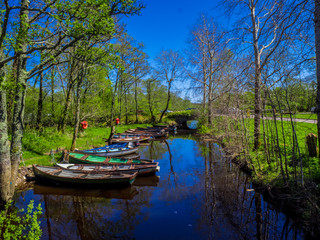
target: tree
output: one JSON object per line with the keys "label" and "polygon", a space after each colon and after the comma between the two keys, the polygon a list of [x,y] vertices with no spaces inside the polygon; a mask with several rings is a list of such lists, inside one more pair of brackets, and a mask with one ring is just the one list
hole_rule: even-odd
{"label": "tree", "polygon": [[143,47],[144,47],[142,43],[139,43],[138,46],[133,49],[133,56],[131,60],[133,69],[132,70],[132,76],[134,80],[134,86],[135,106],[135,112],[136,118],[135,123],[138,123],[138,86],[144,76],[148,73],[149,69],[149,66],[147,60],[147,55],[142,51]]}
{"label": "tree", "polygon": [[164,115],[168,109],[170,101],[171,95],[171,91],[172,85],[175,80],[180,80],[183,76],[183,60],[179,53],[172,50],[168,50],[166,51],[164,50],[157,56],[156,61],[157,65],[156,66],[155,73],[158,79],[164,82],[167,86],[167,99],[165,107],[161,114],[159,121],[160,122],[161,122]]}
{"label": "tree", "polygon": [[[294,36],[294,34],[299,32],[298,22],[301,15],[304,11],[307,1],[287,1],[285,2],[276,0],[268,1],[269,2],[258,0],[232,1],[224,1],[227,6],[229,2],[229,10],[232,9],[241,15],[243,12],[243,17],[239,17],[238,26],[235,38],[241,39],[243,46],[240,50],[246,51],[247,47],[250,46],[253,53],[254,83],[255,100],[254,109],[254,149],[257,150],[260,144],[261,97],[262,83],[262,72],[266,66],[270,58],[281,44],[283,44],[293,39],[289,36]],[[242,36],[238,34],[242,32]]]}
{"label": "tree", "polygon": [[189,41],[190,49],[188,52],[189,60],[191,66],[188,70],[188,75],[193,81],[193,83],[198,83],[202,86],[203,98],[203,108],[207,111],[209,124],[212,124],[213,102],[215,100],[225,93],[231,81],[226,78],[227,67],[232,55],[230,51],[226,47],[226,42],[224,39],[224,34],[218,31],[212,18],[208,18],[206,15],[201,15],[198,22],[190,32],[191,37]]}
{"label": "tree", "polygon": [[[315,38],[315,43],[316,63],[316,68],[317,88],[316,107],[317,111],[317,119],[318,139],[318,145],[320,150],[320,148],[320,100],[320,2],[319,0],[315,0],[314,18],[315,26],[314,24]],[[319,152],[319,158],[320,156],[320,151]]]}
{"label": "tree", "polygon": [[[34,2],[30,4],[28,0],[21,0],[20,4],[6,0],[1,3],[1,28],[0,43],[1,55],[0,62],[1,84],[0,88],[2,101],[6,103],[6,94],[3,94],[6,77],[5,74],[5,69],[12,60],[13,75],[16,82],[15,101],[12,124],[12,138],[9,155],[8,141],[6,107],[0,106],[1,119],[0,130],[1,140],[0,151],[3,157],[0,161],[1,174],[11,176],[5,179],[1,178],[0,188],[6,190],[10,189],[10,193],[4,193],[0,195],[5,197],[0,201],[7,201],[6,196],[12,196],[14,189],[16,176],[21,158],[22,150],[23,124],[24,116],[24,106],[26,90],[26,80],[33,77],[39,72],[49,68],[55,63],[56,58],[80,40],[85,38],[89,35],[99,38],[101,36],[112,36],[115,32],[115,26],[114,24],[116,15],[125,14],[129,15],[138,13],[143,6],[136,1],[106,1],[102,0],[94,1],[72,1],[46,0]],[[19,12],[18,32],[15,32],[16,27],[13,27],[15,18],[10,18],[12,13]],[[46,50],[45,56],[38,61],[36,55]],[[30,70],[27,66],[31,59],[36,64]],[[12,41],[11,36],[16,36],[15,41]],[[4,166],[9,160],[10,164]],[[6,159],[11,155],[10,160]]]}

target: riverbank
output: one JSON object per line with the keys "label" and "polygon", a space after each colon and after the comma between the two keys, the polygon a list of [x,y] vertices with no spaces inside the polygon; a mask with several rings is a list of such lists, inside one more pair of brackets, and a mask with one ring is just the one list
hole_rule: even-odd
{"label": "riverbank", "polygon": [[[303,229],[306,235],[306,239],[319,239],[320,233],[320,216],[319,201],[320,197],[318,185],[313,179],[305,178],[303,184],[291,181],[284,182],[279,175],[272,175],[272,178],[267,178],[258,174],[262,173],[254,169],[255,165],[257,168],[257,157],[260,153],[258,160],[262,158],[261,151],[253,152],[251,150],[249,154],[245,154],[243,146],[234,144],[240,142],[239,135],[227,133],[222,135],[221,131],[218,135],[207,133],[200,134],[202,141],[213,141],[219,144],[222,148],[227,158],[231,160],[233,164],[237,165],[240,169],[251,177],[252,184],[255,191],[262,194],[265,200],[270,203],[277,209],[289,216],[293,219],[296,225]],[[268,175],[267,170],[263,174]]]}
{"label": "riverbank", "polygon": [[[297,240],[303,240],[303,233],[293,226],[293,222],[283,214],[277,211],[258,194],[252,191],[252,185],[249,177],[229,162],[221,152],[219,145],[211,141],[201,141],[197,134],[185,132],[168,138],[165,142],[155,141],[146,146],[141,146],[139,152],[143,158],[156,160],[162,169],[157,174],[156,182],[142,177],[131,187],[120,189],[90,189],[58,187],[32,183],[24,190],[16,193],[14,200],[18,208],[25,208],[25,199],[35,199],[35,204],[41,204],[44,208],[40,221],[44,239],[57,238],[54,234],[58,232],[60,238],[75,239],[84,237],[80,234],[84,232],[93,239],[98,239],[115,236],[126,238],[149,239],[249,239],[281,239],[282,231],[286,231],[288,239],[293,239],[298,231],[299,236]],[[263,222],[259,222],[255,217],[259,213],[263,218]],[[99,228],[85,228],[92,223]],[[257,226],[263,226],[263,232],[258,232]],[[259,204],[264,206],[260,209],[256,208]],[[157,225],[157,229],[149,227]],[[73,229],[81,229],[74,232]],[[106,235],[106,229],[110,234]],[[100,233],[104,235],[96,235]]]}
{"label": "riverbank", "polygon": [[[309,181],[305,182],[304,187],[302,187],[292,182],[287,185],[280,185],[277,177],[266,182],[264,179],[259,177],[251,166],[254,159],[249,159],[247,155],[243,154],[243,148],[239,145],[235,144],[240,142],[236,134],[210,134],[200,133],[194,130],[179,130],[179,134],[188,134],[198,136],[203,141],[213,141],[219,144],[225,153],[225,156],[228,158],[243,171],[247,173],[251,178],[255,191],[263,194],[266,200],[268,201],[280,211],[295,219],[296,223],[304,228],[309,237],[312,238],[319,235],[318,225],[319,213],[317,205],[318,203],[318,196],[317,185]],[[16,188],[23,188],[26,181],[33,173],[29,165],[21,167],[19,170],[19,181],[17,181],[18,187]],[[81,136],[83,142],[88,142],[88,136]]]}

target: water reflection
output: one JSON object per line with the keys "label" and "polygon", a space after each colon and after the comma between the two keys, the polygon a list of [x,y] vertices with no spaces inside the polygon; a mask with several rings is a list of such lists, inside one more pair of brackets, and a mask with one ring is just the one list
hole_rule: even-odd
{"label": "water reflection", "polygon": [[153,142],[148,146],[142,146],[140,152],[142,158],[152,158],[159,161],[160,171],[156,176],[138,178],[132,187],[121,189],[91,190],[55,188],[35,185],[32,189],[16,195],[17,205],[21,207],[27,204],[32,199],[41,204],[44,210],[40,223],[44,233],[43,239],[302,239],[301,233],[297,231],[291,220],[281,213],[277,212],[267,203],[263,199],[261,195],[252,190],[249,178],[232,165],[230,161],[225,159],[218,146],[211,142],[202,142],[189,137],[178,136],[161,142]]}
{"label": "water reflection", "polygon": [[189,120],[188,122],[187,120],[187,125],[189,129],[197,129],[198,127],[198,120]]}

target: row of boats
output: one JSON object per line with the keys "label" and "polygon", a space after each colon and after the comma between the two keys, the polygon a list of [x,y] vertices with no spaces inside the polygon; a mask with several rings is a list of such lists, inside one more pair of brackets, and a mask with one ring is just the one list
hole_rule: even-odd
{"label": "row of boats", "polygon": [[47,166],[33,165],[33,169],[35,176],[38,181],[66,185],[93,186],[91,185],[104,186],[109,186],[113,187],[132,184],[138,176],[153,175],[160,170],[159,163],[148,159],[140,159],[138,152],[138,147],[141,142],[160,140],[167,138],[170,131],[176,131],[175,127],[161,126],[154,126],[154,127],[131,129],[123,133],[114,135],[113,144],[102,147],[85,150],[79,150],[67,153],[64,163],[59,163],[54,166]]}

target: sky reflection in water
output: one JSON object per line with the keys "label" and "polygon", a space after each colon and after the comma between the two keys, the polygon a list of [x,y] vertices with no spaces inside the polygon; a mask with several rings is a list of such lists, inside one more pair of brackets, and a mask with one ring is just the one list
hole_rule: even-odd
{"label": "sky reflection in water", "polygon": [[16,194],[17,206],[25,208],[32,198],[36,204],[41,203],[43,210],[41,225],[43,232],[43,239],[185,239],[282,239],[299,239],[303,238],[284,215],[273,210],[271,206],[264,202],[261,196],[253,191],[246,191],[251,188],[249,179],[229,162],[224,159],[217,144],[197,141],[189,137],[178,136],[171,138],[165,142],[153,142],[148,146],[141,146],[140,153],[143,158],[152,158],[158,161],[161,169],[157,176],[139,178],[134,186],[122,189],[76,189],[37,185],[32,189]]}

